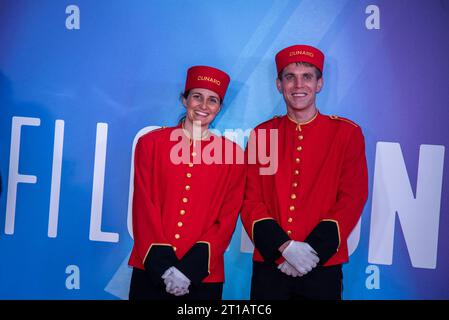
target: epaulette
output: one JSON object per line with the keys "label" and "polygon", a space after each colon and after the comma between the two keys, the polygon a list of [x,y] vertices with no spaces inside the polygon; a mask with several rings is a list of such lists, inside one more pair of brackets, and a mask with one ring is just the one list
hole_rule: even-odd
{"label": "epaulette", "polygon": [[154,129],[152,129],[152,130],[145,133],[145,135],[150,135],[148,134],[152,135],[167,128],[167,126],[161,126],[161,127]]}
{"label": "epaulette", "polygon": [[356,127],[358,127],[358,125],[352,121],[346,118],[341,117],[336,115],[329,115],[329,118],[333,120],[337,120],[344,121],[351,124]]}
{"label": "epaulette", "polygon": [[278,119],[282,117],[283,116],[276,115],[275,114],[272,118],[267,120],[263,122],[258,124],[259,125],[257,126],[266,124],[276,119]]}
{"label": "epaulette", "polygon": [[150,132],[154,132],[162,130],[167,128],[167,126],[161,126],[160,128],[154,129]]}

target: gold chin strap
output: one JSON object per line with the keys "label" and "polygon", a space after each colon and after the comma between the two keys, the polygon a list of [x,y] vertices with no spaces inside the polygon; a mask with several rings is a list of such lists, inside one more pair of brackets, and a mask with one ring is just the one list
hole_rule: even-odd
{"label": "gold chin strap", "polygon": [[191,145],[195,146],[196,141],[201,140],[207,139],[210,135],[210,131],[208,129],[203,132],[200,139],[196,139],[192,138],[192,137],[189,131],[185,129],[185,119],[182,123],[182,127],[183,131],[185,134],[189,139],[189,145]]}
{"label": "gold chin strap", "polygon": [[296,131],[297,129],[300,133],[302,130],[301,125],[305,125],[312,122],[317,116],[319,112],[317,110],[314,116],[309,120],[301,123],[292,118],[287,114],[288,119],[289,119],[296,124]]}

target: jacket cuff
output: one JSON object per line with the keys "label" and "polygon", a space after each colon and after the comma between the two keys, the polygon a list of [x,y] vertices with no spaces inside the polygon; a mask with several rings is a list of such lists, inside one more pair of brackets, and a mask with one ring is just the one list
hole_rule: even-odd
{"label": "jacket cuff", "polygon": [[172,266],[174,266],[178,260],[175,254],[172,246],[168,245],[152,245],[150,249],[144,262],[144,266],[145,270],[156,276],[155,278],[159,278],[160,279],[165,271]]}
{"label": "jacket cuff", "polygon": [[191,282],[196,284],[201,283],[202,280],[209,275],[210,271],[210,256],[209,243],[199,242],[194,245],[183,257],[177,264],[176,266],[185,276],[191,280]]}
{"label": "jacket cuff", "polygon": [[257,249],[263,257],[264,261],[269,262],[275,262],[281,255],[279,248],[282,244],[291,239],[290,238],[274,219],[265,219],[260,221],[255,222],[253,228],[253,236],[254,244]]}
{"label": "jacket cuff", "polygon": [[319,265],[323,265],[337,252],[340,245],[340,236],[338,222],[334,220],[323,220],[315,227],[305,240],[318,254],[320,260]]}

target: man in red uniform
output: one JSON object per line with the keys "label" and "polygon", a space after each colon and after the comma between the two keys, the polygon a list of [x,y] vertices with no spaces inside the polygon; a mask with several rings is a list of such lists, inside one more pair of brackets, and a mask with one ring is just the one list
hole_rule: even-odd
{"label": "man in red uniform", "polygon": [[[207,129],[219,111],[230,79],[223,71],[208,66],[194,66],[188,70],[185,90],[182,100],[186,110],[186,117],[178,126],[155,130],[141,137],[136,145],[135,156],[135,170],[133,204],[133,224],[134,246],[128,263],[133,267],[129,299],[175,299],[179,297],[186,299],[221,299],[224,277],[224,253],[231,239],[243,199],[245,170],[243,150],[239,146],[223,137],[215,135]],[[229,155],[242,159],[241,164],[228,160]]]}
{"label": "man in red uniform", "polygon": [[[343,117],[321,115],[316,106],[316,95],[323,88],[323,73],[324,55],[319,49],[305,45],[295,45],[281,50],[275,57],[278,74],[276,85],[286,104],[287,114],[281,117],[276,117],[257,126],[251,134],[246,151],[246,157],[248,164],[245,197],[241,215],[244,226],[255,246],[253,257],[253,270],[251,292],[251,299],[341,299],[342,287],[342,264],[348,261],[347,238],[359,219],[367,198],[368,189],[364,139],[360,126]],[[262,147],[265,143],[264,150],[273,150],[271,145],[276,143],[278,168],[274,174],[263,174],[263,166],[253,154]],[[277,131],[277,139],[272,139],[268,133],[271,129]]]}

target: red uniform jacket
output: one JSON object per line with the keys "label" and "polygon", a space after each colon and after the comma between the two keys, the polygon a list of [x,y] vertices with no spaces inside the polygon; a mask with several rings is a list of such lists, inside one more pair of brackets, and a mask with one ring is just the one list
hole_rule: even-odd
{"label": "red uniform jacket", "polygon": [[[348,260],[347,238],[359,219],[368,195],[367,168],[366,164],[364,138],[360,127],[349,120],[334,116],[326,116],[318,113],[311,121],[299,125],[287,116],[274,118],[257,126],[250,137],[246,151],[247,161],[251,162],[250,152],[254,152],[254,146],[259,147],[263,139],[268,145],[265,150],[270,150],[270,143],[278,143],[278,169],[274,175],[260,175],[259,169],[263,166],[259,163],[248,163],[245,197],[241,215],[244,227],[255,245],[253,261],[275,261],[279,264],[283,259],[277,248],[289,239],[308,242],[318,253],[320,263],[326,266],[344,263]],[[266,138],[261,139],[258,135],[262,130],[277,129],[278,139],[270,139],[267,131]]]}
{"label": "red uniform jacket", "polygon": [[[170,136],[177,127],[156,130],[141,137],[136,145],[134,166],[135,172],[133,202],[133,224],[134,246],[128,264],[134,267],[147,270],[158,278],[171,266],[175,266],[194,282],[224,282],[224,253],[231,239],[243,198],[245,178],[244,154],[241,148],[226,138],[212,135],[207,139],[194,144],[183,134],[174,141],[170,141]],[[187,159],[185,163],[175,164],[171,158],[171,152],[181,156],[181,147],[187,148]],[[240,164],[225,163],[225,150],[228,157],[232,151],[234,156],[241,159]],[[210,164],[210,157],[204,161],[206,155],[212,155],[214,161],[224,164]]]}

